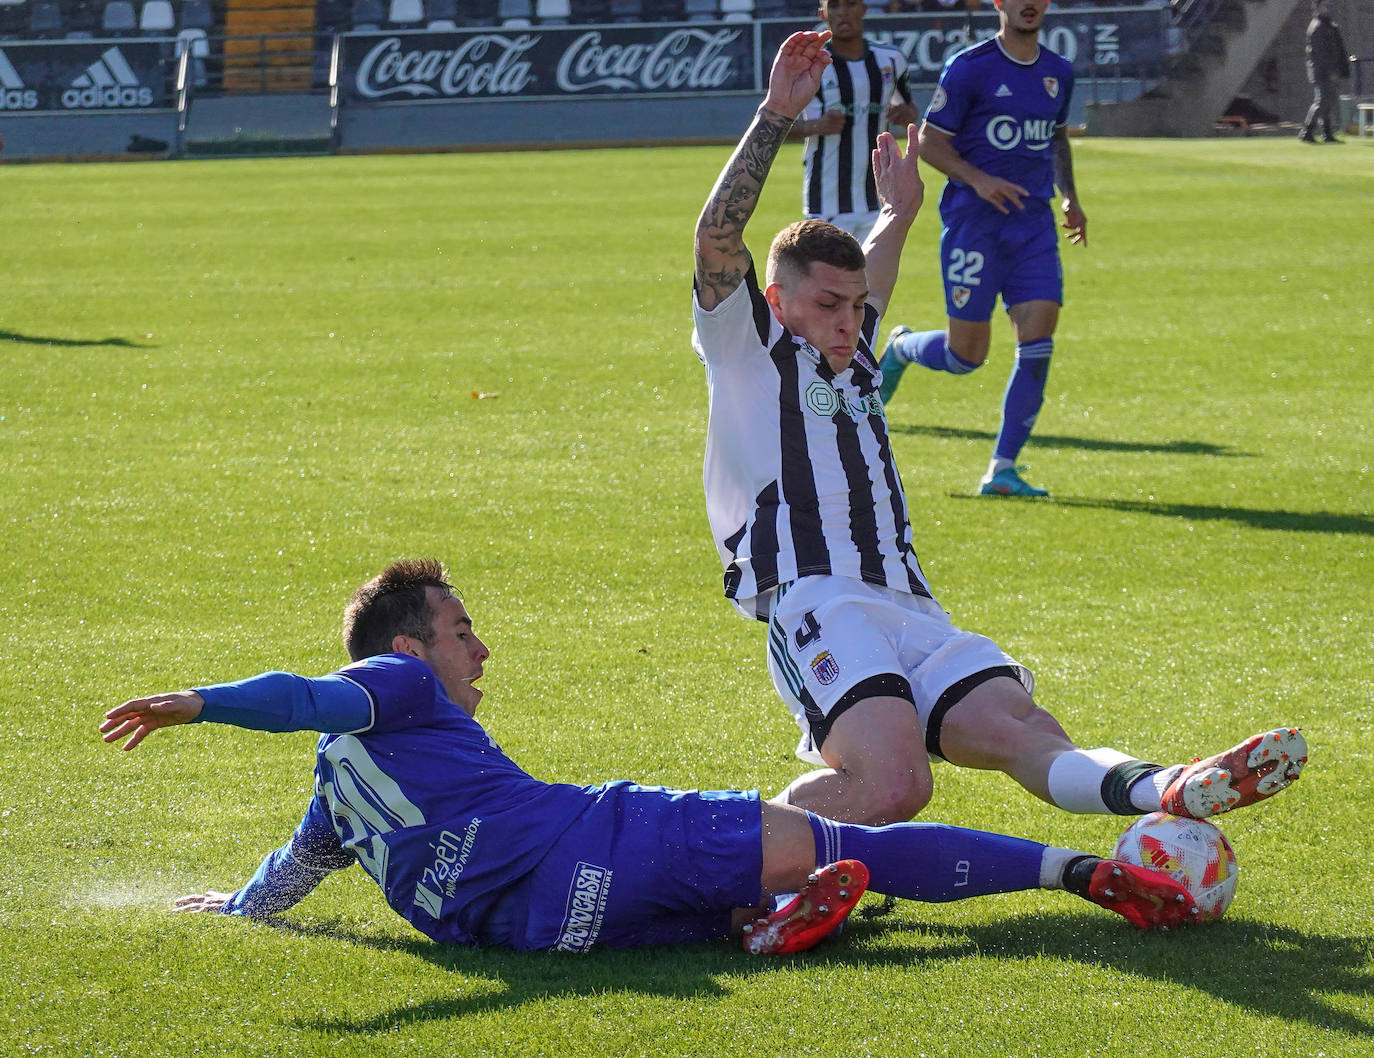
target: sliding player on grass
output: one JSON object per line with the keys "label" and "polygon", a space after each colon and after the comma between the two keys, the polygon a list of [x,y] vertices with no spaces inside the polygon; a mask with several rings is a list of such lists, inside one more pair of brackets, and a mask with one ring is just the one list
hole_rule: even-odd
{"label": "sliding player on grass", "polygon": [[901,251],[924,198],[915,153],[904,156],[889,133],[880,135],[872,164],[883,209],[864,245],[834,225],[814,218],[789,225],[773,239],[762,288],[743,236],[777,152],[830,62],[825,31],[789,36],[774,61],[766,98],[714,186],[695,228],[694,346],[705,368],[710,400],[703,482],[709,522],[723,564],[725,593],[744,616],[768,623],[768,666],[775,687],[802,731],[797,755],[821,768],[796,779],[777,799],[831,818],[874,825],[908,819],[927,805],[932,793],[931,757],[965,767],[1003,771],[1039,798],[1071,812],[1134,814],[1158,811],[1203,818],[1272,796],[1297,778],[1308,757],[1304,739],[1293,727],[1265,731],[1208,760],[1163,768],[1110,748],[1081,749],[1032,697],[1032,674],[988,639],[955,627],[933,597],[915,554],[907,503],[890,444],[872,345],[896,282]]}
{"label": "sliding player on grass", "polygon": [[[267,857],[249,883],[233,894],[210,892],[178,900],[184,910],[262,917],[291,908],[331,872],[359,861],[397,912],[434,941],[532,949],[577,950],[703,941],[744,931],[747,951],[776,954],[810,947],[838,926],[869,884],[877,891],[926,902],[1035,888],[1067,889],[1146,928],[1188,924],[1198,911],[1183,889],[1165,874],[1031,841],[936,824],[901,824],[879,829],[835,823],[791,807],[760,802],[757,792],[677,791],[620,782],[591,787],[539,782],[511,762],[473,718],[488,651],[437,561],[402,559],[356,590],[345,611],[344,640],[354,665],[316,679],[273,671],[242,681],[136,699],[109,711],[99,727],[108,743],[124,738],[130,750],[159,727],[206,720],[269,731],[322,730],[315,763],[316,791],[291,840]],[[770,915],[761,909],[771,894],[801,891],[794,901]]]}

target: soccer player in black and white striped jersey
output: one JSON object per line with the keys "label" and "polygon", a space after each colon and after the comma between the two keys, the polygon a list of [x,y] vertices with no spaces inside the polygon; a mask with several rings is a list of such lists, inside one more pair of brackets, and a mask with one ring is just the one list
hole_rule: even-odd
{"label": "soccer player in black and white striped jersey", "polygon": [[803,196],[803,215],[830,221],[864,241],[876,220],[880,206],[869,158],[879,135],[890,128],[904,129],[918,119],[907,82],[908,63],[904,52],[893,46],[869,41],[862,35],[866,5],[860,0],[821,0],[818,14],[832,32],[828,48],[833,60],[822,74],[818,91],[793,126],[792,136],[805,136]]}
{"label": "soccer player in black and white striped jersey", "polygon": [[897,278],[901,250],[924,197],[914,150],[904,156],[889,132],[880,135],[871,159],[881,212],[865,244],[822,219],[801,220],[782,230],[772,243],[762,289],[743,235],[777,152],[831,60],[825,31],[792,34],[778,50],[763,103],[720,176],[700,215],[695,234],[693,346],[705,366],[710,402],[704,474],[708,519],[725,570],[724,591],[743,615],[769,622],[769,674],[802,731],[797,755],[822,767],[795,780],[777,799],[841,821],[877,824],[910,818],[924,807],[932,793],[931,756],[965,767],[1004,771],[1034,795],[1069,812],[1134,814],[1159,810],[1199,818],[1264,800],[1296,779],[1307,759],[1306,744],[1295,727],[1267,731],[1207,760],[1164,768],[1110,748],[1079,749],[1052,716],[1032,700],[1033,676],[988,638],[956,628],[933,598],[915,556],[908,508],[889,442],[872,345]]}

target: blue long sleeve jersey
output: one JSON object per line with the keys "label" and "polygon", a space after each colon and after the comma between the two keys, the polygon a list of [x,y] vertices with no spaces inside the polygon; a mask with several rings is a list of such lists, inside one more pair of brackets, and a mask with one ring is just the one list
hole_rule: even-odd
{"label": "blue long sleeve jersey", "polygon": [[543,783],[512,763],[480,725],[449,699],[427,663],[402,654],[376,656],[319,679],[272,671],[246,680],[197,689],[206,702],[199,719],[267,731],[317,730],[323,733],[317,747],[314,794],[291,840],[264,860],[251,880],[224,905],[224,913],[258,917],[286,910],[307,895],[328,873],[358,861],[382,889],[389,904],[421,932],[443,943],[472,943],[482,937],[482,924],[499,897],[530,872],[560,835],[594,805],[605,788]]}

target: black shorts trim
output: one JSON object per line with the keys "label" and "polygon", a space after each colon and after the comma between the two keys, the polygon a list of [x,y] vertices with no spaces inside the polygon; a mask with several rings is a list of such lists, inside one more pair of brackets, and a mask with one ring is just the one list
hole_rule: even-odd
{"label": "black shorts trim", "polygon": [[940,746],[940,731],[945,715],[974,689],[989,680],[1005,676],[1022,683],[1019,668],[1004,665],[991,667],[965,677],[946,688],[934,704],[926,728],[926,749],[931,756],[945,759]]}
{"label": "black shorts trim", "polygon": [[910,702],[915,709],[914,696],[910,683],[905,676],[895,673],[884,673],[864,679],[845,692],[825,716],[808,712],[812,740],[816,750],[820,750],[835,721],[851,707],[861,701],[875,697],[897,697]]}

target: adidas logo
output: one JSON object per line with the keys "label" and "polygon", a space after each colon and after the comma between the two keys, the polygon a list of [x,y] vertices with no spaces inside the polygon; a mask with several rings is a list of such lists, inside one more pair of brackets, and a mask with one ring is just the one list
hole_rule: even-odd
{"label": "adidas logo", "polygon": [[995,92],[995,96],[999,98],[1009,97],[1013,95],[1013,93],[1004,82]]}
{"label": "adidas logo", "polygon": [[4,52],[0,50],[0,111],[23,110],[37,109],[38,97],[36,90],[28,88]]}
{"label": "adidas logo", "polygon": [[91,109],[107,107],[147,107],[153,103],[153,89],[143,86],[117,47],[110,47],[80,75],[73,80],[71,86],[62,93],[61,106],[76,109]]}

